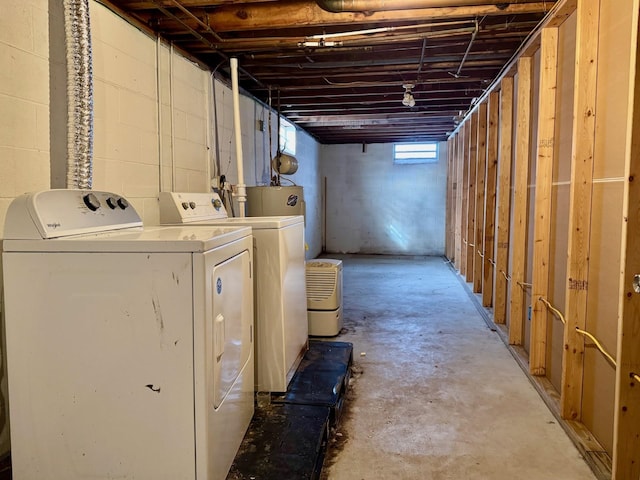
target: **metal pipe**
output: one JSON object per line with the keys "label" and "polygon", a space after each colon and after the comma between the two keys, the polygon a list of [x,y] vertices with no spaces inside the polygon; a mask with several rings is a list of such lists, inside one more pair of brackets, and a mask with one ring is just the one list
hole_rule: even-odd
{"label": "metal pipe", "polygon": [[510,4],[531,3],[537,0],[315,0],[319,7],[332,13],[353,12],[388,11],[431,8],[439,8],[469,6],[485,5],[489,4],[496,5],[496,8],[505,8],[502,6]]}
{"label": "metal pipe", "polygon": [[67,188],[91,189],[92,185],[93,137],[93,91],[92,58],[90,26],[89,0],[64,0],[67,76],[67,101],[68,105],[67,132]]}
{"label": "metal pipe", "polygon": [[235,138],[238,181],[236,188],[239,207],[239,216],[244,218],[245,214],[246,192],[245,188],[243,166],[242,141],[240,115],[239,96],[238,73],[238,62],[237,58],[231,58],[230,61],[232,85],[232,93],[233,105]]}

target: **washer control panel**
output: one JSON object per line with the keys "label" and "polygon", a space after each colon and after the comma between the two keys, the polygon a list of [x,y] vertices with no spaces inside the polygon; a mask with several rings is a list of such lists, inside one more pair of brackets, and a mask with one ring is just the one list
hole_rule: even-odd
{"label": "washer control panel", "polygon": [[142,226],[142,220],[136,211],[124,197],[114,193],[101,191],[73,190],[59,189],[61,190],[48,190],[26,194],[16,198],[8,208],[4,230],[4,238],[10,239],[53,238]]}
{"label": "washer control panel", "polygon": [[216,220],[229,218],[219,195],[215,193],[191,193],[161,192],[159,196],[160,218],[160,224],[181,224],[206,220]]}

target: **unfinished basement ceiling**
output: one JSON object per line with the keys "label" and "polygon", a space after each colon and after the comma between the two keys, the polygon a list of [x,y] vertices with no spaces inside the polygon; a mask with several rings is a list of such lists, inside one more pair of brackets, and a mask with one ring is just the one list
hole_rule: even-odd
{"label": "unfinished basement ceiling", "polygon": [[[240,67],[240,86],[277,110],[325,144],[445,140],[460,117],[494,80],[531,32],[556,2],[548,0],[312,0],[100,0],[150,29],[216,71],[229,74],[229,57],[237,57]],[[404,102],[406,91],[413,95]]]}

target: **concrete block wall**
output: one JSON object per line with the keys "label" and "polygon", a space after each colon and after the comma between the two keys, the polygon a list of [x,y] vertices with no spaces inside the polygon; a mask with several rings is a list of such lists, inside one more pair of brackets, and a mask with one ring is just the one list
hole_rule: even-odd
{"label": "concrete block wall", "polygon": [[393,144],[349,145],[325,145],[321,146],[322,174],[326,179],[326,248],[327,252],[346,253],[407,255],[444,255],[445,242],[446,176],[446,143],[439,145],[439,159],[437,163],[413,165],[393,165]]}
{"label": "concrete block wall", "polygon": [[[0,225],[4,224],[6,209],[13,198],[26,191],[49,187],[49,89],[47,80],[49,73],[48,8],[46,2],[39,0],[4,0],[0,6],[0,113],[0,200]],[[8,409],[5,358],[3,354],[0,366],[0,457],[9,452]],[[0,318],[3,314],[2,286],[0,281]],[[0,273],[2,268],[0,260]]]}
{"label": "concrete block wall", "polygon": [[47,82],[49,71],[48,12],[46,1],[38,0],[4,0],[0,8],[0,113],[0,216],[0,225],[4,223],[6,208],[14,197],[26,191],[49,187],[49,90]]}

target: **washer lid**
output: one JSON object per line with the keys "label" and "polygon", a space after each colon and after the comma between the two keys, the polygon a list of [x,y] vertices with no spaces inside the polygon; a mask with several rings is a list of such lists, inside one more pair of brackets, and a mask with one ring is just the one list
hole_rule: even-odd
{"label": "washer lid", "polygon": [[3,251],[8,252],[109,252],[132,253],[147,252],[151,253],[164,252],[205,252],[251,235],[251,229],[247,227],[198,226],[194,227],[189,226],[157,227],[137,228],[110,232],[45,239],[6,239],[3,243]]}

